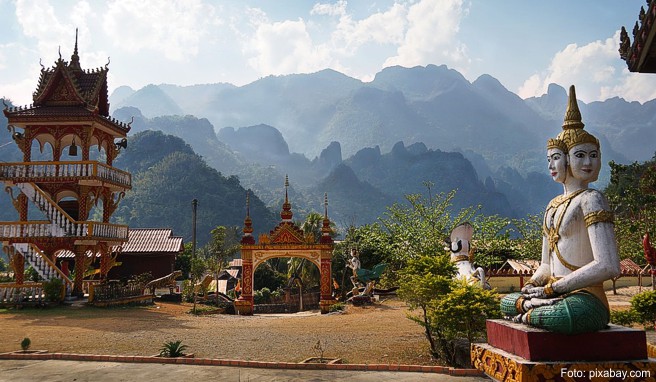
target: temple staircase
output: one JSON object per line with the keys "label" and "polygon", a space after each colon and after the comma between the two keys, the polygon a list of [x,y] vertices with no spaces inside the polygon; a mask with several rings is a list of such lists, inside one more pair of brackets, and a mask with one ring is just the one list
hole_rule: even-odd
{"label": "temple staircase", "polygon": [[44,214],[53,225],[53,234],[58,237],[71,236],[83,236],[87,230],[86,224],[79,224],[62,209],[45,193],[34,183],[19,183],[15,185],[25,194]]}
{"label": "temple staircase", "polygon": [[[47,230],[50,235],[58,237],[81,235],[85,234],[87,229],[86,225],[78,223],[60,207],[45,193],[35,183],[17,183],[16,185],[25,196],[37,206],[51,223]],[[42,279],[49,281],[55,278],[62,280],[66,288],[66,295],[69,296],[73,285],[72,280],[61,271],[49,257],[33,244],[25,243],[14,243],[10,245],[13,250],[21,254],[27,263],[32,266]]]}
{"label": "temple staircase", "polygon": [[56,278],[62,280],[67,287],[67,291],[72,285],[72,280],[63,273],[45,254],[34,245],[25,243],[16,243],[12,245],[13,249],[20,253],[29,264],[33,267],[40,277],[47,281],[49,281]]}

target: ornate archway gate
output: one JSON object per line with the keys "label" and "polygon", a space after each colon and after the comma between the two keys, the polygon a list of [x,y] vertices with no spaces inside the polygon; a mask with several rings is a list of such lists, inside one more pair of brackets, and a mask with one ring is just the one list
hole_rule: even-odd
{"label": "ornate archway gate", "polygon": [[258,244],[252,234],[253,230],[249,210],[247,196],[247,214],[244,226],[244,235],[241,241],[242,277],[241,283],[242,287],[241,295],[235,302],[236,311],[241,315],[252,315],[254,307],[253,293],[254,289],[254,271],[260,264],[269,259],[279,257],[297,257],[306,259],[316,265],[320,271],[320,305],[321,313],[328,313],[331,305],[337,302],[332,295],[331,259],[334,243],[331,237],[330,221],[327,215],[327,196],[324,197],[325,210],[320,241],[316,241],[313,235],[304,235],[302,231],[292,220],[291,205],[288,200],[287,194],[288,180],[285,180],[285,200],[281,214],[282,221],[268,235],[264,234],[260,235]]}

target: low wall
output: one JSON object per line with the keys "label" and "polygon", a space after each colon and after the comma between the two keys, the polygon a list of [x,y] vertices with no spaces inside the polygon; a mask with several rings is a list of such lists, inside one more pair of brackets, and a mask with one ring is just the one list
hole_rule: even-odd
{"label": "low wall", "polygon": [[[530,276],[494,276],[487,278],[491,286],[501,293],[509,293],[521,290],[520,281],[522,277],[523,277],[523,283],[527,282],[530,278]],[[642,276],[641,278],[637,276],[623,276],[616,280],[616,288],[641,285],[644,287],[651,287],[651,278],[648,276]],[[612,290],[612,286],[613,284],[611,280],[607,280],[604,284],[604,290]]]}

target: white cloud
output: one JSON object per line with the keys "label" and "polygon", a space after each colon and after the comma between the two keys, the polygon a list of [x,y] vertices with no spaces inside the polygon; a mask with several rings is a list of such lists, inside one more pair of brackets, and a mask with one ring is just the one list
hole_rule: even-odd
{"label": "white cloud", "polygon": [[342,16],[346,14],[346,10],[347,2],[344,0],[339,0],[334,4],[322,4],[318,3],[314,5],[310,13],[312,15],[321,15],[338,16]]}
{"label": "white cloud", "polygon": [[397,65],[407,66],[424,65],[431,63],[445,63],[464,72],[469,61],[467,54],[467,49],[457,38],[460,22],[467,11],[464,7],[462,0],[422,0],[410,6],[407,16],[408,27],[403,41],[397,50],[396,56],[390,57],[385,62],[384,66]]}
{"label": "white cloud", "polygon": [[407,9],[400,4],[394,4],[388,11],[384,12],[375,13],[362,20],[354,21],[350,15],[342,14],[331,39],[336,51],[353,56],[361,46],[366,43],[373,42],[379,44],[401,44],[404,38],[407,25]]}
{"label": "white cloud", "polygon": [[176,61],[184,61],[196,55],[203,40],[211,39],[214,30],[221,22],[214,7],[197,0],[160,0],[154,1],[132,0],[118,0],[109,4],[103,26],[105,31],[115,42],[115,47],[124,48],[131,52],[137,52],[141,50],[151,50],[163,54],[168,59]]}
{"label": "white cloud", "polygon": [[276,74],[305,73],[319,70],[324,68],[331,62],[326,48],[320,45],[315,46],[303,20],[294,21],[287,21],[271,23],[265,22],[260,24],[251,38],[248,42],[245,53],[251,55],[247,62],[262,75]]}
{"label": "white cloud", "polygon": [[16,17],[23,30],[25,36],[36,39],[37,43],[37,48],[40,54],[49,56],[56,52],[62,41],[70,41],[71,31],[75,28],[71,25],[65,25],[59,22],[54,9],[48,2],[35,0],[20,0],[16,2]]}
{"label": "white cloud", "polygon": [[643,75],[632,75],[625,69],[626,65],[619,57],[618,51],[619,43],[619,30],[613,37],[603,40],[598,40],[579,47],[577,44],[570,44],[555,54],[545,72],[535,74],[525,81],[518,91],[519,97],[526,98],[545,94],[549,84],[555,83],[567,88],[574,83],[577,90],[577,97],[585,102],[603,100],[620,94],[629,101],[637,100],[642,102],[654,98],[656,93],[653,89],[656,81],[647,78]]}
{"label": "white cloud", "polygon": [[656,98],[656,77],[654,74],[636,73],[631,73],[625,68],[622,72],[621,79],[617,85],[602,87],[600,91],[600,99],[607,99],[618,95],[619,94],[628,101],[638,101],[643,103]]}

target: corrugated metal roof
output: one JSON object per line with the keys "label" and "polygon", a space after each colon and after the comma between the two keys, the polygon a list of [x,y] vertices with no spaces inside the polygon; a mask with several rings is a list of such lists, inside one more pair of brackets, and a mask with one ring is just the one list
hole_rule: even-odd
{"label": "corrugated metal roof", "polygon": [[537,260],[516,260],[508,259],[507,264],[514,270],[522,272],[532,271],[537,269],[541,263]]}
{"label": "corrugated metal roof", "polygon": [[634,272],[638,273],[641,272],[641,268],[635,262],[630,259],[626,258],[628,259],[621,260],[620,263],[621,272],[625,273],[626,272]]}
{"label": "corrugated metal roof", "polygon": [[127,242],[123,244],[122,253],[135,253],[166,252],[179,252],[183,250],[183,242],[182,237],[176,236],[172,236],[172,229],[129,229]]}
{"label": "corrugated metal roof", "polygon": [[[129,229],[128,234],[128,242],[124,243],[121,252],[125,254],[130,253],[180,253],[183,249],[183,242],[182,237],[172,236],[172,229]],[[67,250],[63,250],[57,253],[57,258],[74,258],[75,256],[73,252]],[[85,254],[90,257],[92,252],[88,251]],[[116,247],[111,248],[114,251]]]}
{"label": "corrugated metal roof", "polygon": [[240,258],[236,259],[234,259],[229,262],[229,267],[242,267],[242,259]]}
{"label": "corrugated metal roof", "polygon": [[237,269],[230,269],[226,270],[228,274],[235,278],[238,278],[239,274],[240,271]]}

